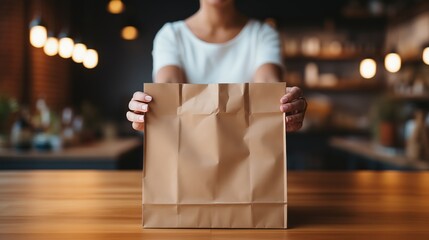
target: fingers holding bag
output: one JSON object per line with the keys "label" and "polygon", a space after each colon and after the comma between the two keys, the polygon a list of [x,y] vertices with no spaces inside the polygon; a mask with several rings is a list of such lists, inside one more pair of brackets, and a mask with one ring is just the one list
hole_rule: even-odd
{"label": "fingers holding bag", "polygon": [[307,108],[307,104],[306,100],[303,96],[303,93],[301,89],[297,87],[286,87],[286,93],[280,100],[281,105],[280,106],[280,110],[286,114],[286,118],[287,130],[289,132],[297,131],[302,127],[305,114]]}
{"label": "fingers holding bag", "polygon": [[143,92],[138,91],[133,94],[133,96],[128,104],[129,111],[125,114],[127,118],[132,124],[133,129],[140,131],[144,130],[144,113],[148,111],[149,108],[148,103],[152,101],[152,97],[147,94]]}

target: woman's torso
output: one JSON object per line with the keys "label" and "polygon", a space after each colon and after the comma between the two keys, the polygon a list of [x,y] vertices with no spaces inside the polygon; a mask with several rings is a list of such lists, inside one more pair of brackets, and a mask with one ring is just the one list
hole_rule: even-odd
{"label": "woman's torso", "polygon": [[[268,44],[264,40],[265,35],[276,35],[271,37],[278,38],[278,34],[271,27],[254,20],[249,20],[240,32],[232,39],[224,43],[209,43],[202,40],[193,34],[184,21],[179,21],[165,24],[158,34],[164,34],[164,37],[174,38],[168,43],[163,44],[172,44],[175,46],[158,46],[158,48],[171,48],[171,51],[177,51],[175,64],[184,70],[188,83],[237,83],[250,82],[257,68],[265,61],[281,65],[281,61],[280,56],[272,56],[270,60],[264,59],[262,51],[268,47],[274,50],[275,55],[280,54],[279,43],[275,43],[274,46],[264,46],[263,43]],[[154,47],[154,74],[160,69],[162,64],[156,64],[156,45]],[[155,45],[157,40],[155,38]]]}

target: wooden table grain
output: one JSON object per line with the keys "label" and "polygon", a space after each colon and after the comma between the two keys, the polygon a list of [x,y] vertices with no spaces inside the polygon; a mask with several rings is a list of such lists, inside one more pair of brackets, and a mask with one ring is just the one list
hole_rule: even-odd
{"label": "wooden table grain", "polygon": [[10,240],[17,239],[164,239],[314,239],[421,239],[429,239],[429,172],[288,172],[288,193],[289,229],[283,230],[167,229],[169,230],[141,229],[141,173],[136,171],[54,171],[30,171],[0,172],[0,239]]}

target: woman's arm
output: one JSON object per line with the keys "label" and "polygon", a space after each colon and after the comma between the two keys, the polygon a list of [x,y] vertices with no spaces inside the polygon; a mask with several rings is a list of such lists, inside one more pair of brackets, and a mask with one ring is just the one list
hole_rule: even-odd
{"label": "woman's arm", "polygon": [[[280,110],[286,113],[286,128],[288,132],[298,131],[302,126],[307,105],[306,101],[300,88],[296,87],[286,87],[286,93],[280,100]],[[261,83],[266,82],[282,82],[282,71],[279,65],[273,64],[264,64],[259,67],[255,73],[253,81]]]}
{"label": "woman's arm", "polygon": [[[154,70],[153,81],[157,83],[186,83],[186,76],[180,65],[180,59],[175,37],[174,29],[171,23],[167,23],[163,27],[157,34],[154,40],[153,57],[153,64]],[[141,91],[136,91],[128,104],[129,110],[126,115],[128,120],[132,123],[132,126],[135,130],[144,131],[144,113],[149,111],[149,105],[152,100],[152,97]]]}
{"label": "woman's arm", "polygon": [[154,81],[156,83],[186,83],[186,77],[184,71],[180,67],[172,65],[168,65],[170,66],[165,66],[160,69],[156,74]]}
{"label": "woman's arm", "polygon": [[281,79],[282,71],[279,65],[269,63],[265,64],[264,64],[257,69],[254,75],[253,81],[258,83],[271,82],[281,82],[282,77]]}

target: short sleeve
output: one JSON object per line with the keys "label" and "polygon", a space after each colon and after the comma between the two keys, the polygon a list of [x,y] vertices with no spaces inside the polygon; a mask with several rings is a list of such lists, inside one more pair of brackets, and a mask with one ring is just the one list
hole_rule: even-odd
{"label": "short sleeve", "polygon": [[278,65],[283,68],[283,64],[281,52],[281,45],[280,36],[278,32],[270,26],[266,24],[262,24],[260,30],[258,34],[258,47],[256,55],[256,69],[265,64],[270,63]]}
{"label": "short sleeve", "polygon": [[176,38],[172,23],[166,23],[158,32],[155,37],[153,44],[153,49],[152,53],[153,61],[153,76],[155,76],[158,71],[163,67],[170,65],[174,65],[182,68]]}

